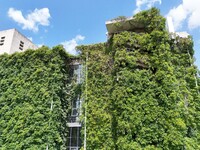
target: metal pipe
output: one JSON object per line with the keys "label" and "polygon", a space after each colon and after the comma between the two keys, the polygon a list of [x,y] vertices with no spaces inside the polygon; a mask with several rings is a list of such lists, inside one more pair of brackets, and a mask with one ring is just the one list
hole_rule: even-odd
{"label": "metal pipe", "polygon": [[87,68],[88,54],[89,53],[86,53],[86,57],[85,70],[85,109],[84,124],[85,124],[84,129],[84,150],[88,149],[87,148],[87,131],[86,133],[87,125],[87,75],[88,77]]}

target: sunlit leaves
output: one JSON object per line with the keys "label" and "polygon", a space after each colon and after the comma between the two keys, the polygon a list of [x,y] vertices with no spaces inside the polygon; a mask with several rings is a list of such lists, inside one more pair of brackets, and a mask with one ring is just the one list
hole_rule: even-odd
{"label": "sunlit leaves", "polygon": [[143,33],[137,33],[126,31],[120,33],[114,34],[107,44],[99,44],[79,47],[82,52],[82,58],[85,58],[87,51],[89,56],[88,67],[88,114],[87,135],[88,149],[114,149],[125,150],[129,149],[138,150],[143,149],[147,150],[176,149],[199,149],[198,142],[200,140],[199,131],[200,116],[199,111],[200,101],[198,92],[199,78],[196,77],[197,69],[193,65],[193,54],[194,54],[192,38],[184,39],[179,37],[171,38],[172,37],[165,29],[165,19],[159,13],[157,9],[153,8],[147,11],[144,11],[136,15],[135,18],[138,22],[142,22],[145,26]]}
{"label": "sunlit leaves", "polygon": [[[69,62],[71,56],[65,53],[63,47],[57,46],[51,50],[47,47],[43,47],[37,50],[38,51],[29,50],[23,53],[16,53],[12,55],[1,55],[0,58],[0,114],[0,149],[46,149],[47,144],[50,149],[61,149],[62,145],[67,145],[63,141],[62,132],[66,132],[67,128],[62,129],[62,126],[66,126],[67,120],[62,120],[63,116],[67,116],[69,102],[66,98],[66,87],[69,70]],[[50,110],[52,100],[53,102],[53,111]],[[61,110],[65,108],[64,114]]]}

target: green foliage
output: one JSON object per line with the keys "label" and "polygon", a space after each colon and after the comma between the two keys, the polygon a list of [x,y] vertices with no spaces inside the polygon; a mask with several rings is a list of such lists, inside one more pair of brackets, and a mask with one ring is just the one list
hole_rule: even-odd
{"label": "green foliage", "polygon": [[118,17],[111,20],[112,21],[125,21],[127,18],[124,16],[118,16]]}
{"label": "green foliage", "polygon": [[[197,74],[197,69],[194,65],[193,54],[194,54],[192,38],[183,38],[167,33],[165,29],[165,19],[159,14],[159,10],[153,8],[135,15],[136,22],[144,25],[144,33],[139,33],[129,32],[125,31],[114,35],[107,43],[103,43],[77,47],[81,52],[80,59],[84,60],[88,57],[87,66],[88,70],[87,75],[87,99],[84,100],[87,104],[87,150],[163,150],[200,149],[200,99],[199,90],[200,80]],[[51,50],[45,46],[35,51],[29,50],[24,53],[16,53],[12,55],[0,55],[0,149],[4,150],[15,149],[46,149],[47,144],[50,149],[67,149],[67,117],[70,111],[70,101],[74,99],[80,92],[85,90],[73,83],[72,72],[70,65],[73,57],[65,53],[61,46],[57,46]]]}
{"label": "green foliage", "polygon": [[146,32],[138,34],[133,32],[129,32],[125,31],[114,35],[108,44],[100,44],[85,46],[79,46],[78,49],[82,51],[82,58],[85,60],[86,55],[88,55],[88,89],[87,93],[88,97],[87,102],[87,150],[107,149],[124,150],[130,149],[135,150],[159,150],[163,149],[170,150],[193,149],[200,149],[199,144],[200,138],[199,129],[200,115],[199,110],[200,106],[199,91],[199,79],[196,75],[197,70],[193,63],[193,44],[191,38],[185,39],[178,37],[174,37],[165,31],[165,19],[159,13],[157,9],[153,8],[149,10],[141,12],[134,17],[144,24]]}
{"label": "green foliage", "polygon": [[12,55],[1,55],[0,58],[0,113],[0,149],[4,150],[13,149],[25,149],[29,150],[42,149],[46,149],[47,144],[50,149],[65,149],[66,143],[67,123],[66,118],[69,108],[69,101],[67,101],[72,95],[67,95],[66,92],[70,92],[69,85],[69,64],[71,60],[71,56],[67,55],[61,46],[56,46],[51,51],[48,47],[43,47],[35,51],[33,50],[29,50],[23,53],[16,53]]}
{"label": "green foliage", "polygon": [[103,43],[99,44],[98,44],[87,46],[80,46],[76,49],[82,50],[82,55],[81,57],[85,60],[87,54],[89,56],[89,60],[87,64],[88,68],[88,75],[87,102],[87,119],[88,117],[87,126],[87,149],[90,150],[102,149],[103,150],[113,150],[114,148],[114,144],[112,138],[112,125],[111,123],[112,117],[110,113],[110,108],[112,105],[110,99],[109,101],[110,95],[110,90],[112,86],[111,73],[111,69],[112,63],[110,57],[105,53],[106,49],[106,45]]}
{"label": "green foliage", "polygon": [[144,25],[144,27],[145,31],[149,33],[153,31],[154,30],[164,31],[165,29],[165,18],[160,15],[160,11],[159,10],[155,8],[152,8],[146,11],[142,11],[134,16],[136,20],[137,23],[137,21]]}

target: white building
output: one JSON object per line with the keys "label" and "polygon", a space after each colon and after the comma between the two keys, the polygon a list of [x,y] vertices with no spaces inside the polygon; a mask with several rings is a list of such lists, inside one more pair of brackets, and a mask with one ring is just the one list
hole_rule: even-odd
{"label": "white building", "polygon": [[38,48],[37,46],[32,43],[32,41],[31,41],[26,37],[20,33],[15,29],[8,29],[10,30],[6,30],[0,31],[0,54],[6,53],[11,54],[15,52],[20,52],[24,51],[28,49],[34,49],[34,50]]}

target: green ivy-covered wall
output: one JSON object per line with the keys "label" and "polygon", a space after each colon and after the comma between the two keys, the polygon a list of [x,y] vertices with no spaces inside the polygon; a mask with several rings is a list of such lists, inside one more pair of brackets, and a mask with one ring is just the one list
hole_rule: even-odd
{"label": "green ivy-covered wall", "polygon": [[[65,150],[68,142],[67,135],[68,131],[67,122],[67,118],[70,112],[70,103],[82,90],[82,97],[84,100],[82,118],[83,125],[82,132],[82,141],[84,141],[84,113],[86,116],[87,150],[177,150],[188,149],[186,150],[200,149],[200,105],[199,86],[200,82],[194,62],[193,55],[194,53],[192,37],[184,38],[169,34],[165,29],[165,19],[160,15],[159,10],[154,8],[139,13],[134,16],[136,21],[144,24],[144,31],[139,33],[128,31],[121,32],[117,34],[113,34],[107,43],[102,43],[84,46],[78,46],[77,49],[81,52],[80,56],[75,58],[65,53],[65,51],[60,45],[51,49],[43,47],[35,51],[29,50],[23,53],[17,53],[10,55],[0,55],[0,149],[4,150],[15,149],[24,149],[29,150],[44,149],[48,148],[53,150],[57,149]],[[73,59],[88,60],[83,65],[87,68],[84,84],[76,86],[71,75],[73,74],[70,66]]]}
{"label": "green ivy-covered wall", "polygon": [[69,111],[70,101],[74,95],[72,91],[75,88],[70,80],[70,64],[72,56],[68,55],[60,45],[51,49],[43,47],[35,51],[33,50],[28,50],[23,53],[17,53],[10,55],[5,54],[0,56],[0,149],[5,150],[23,150],[40,150],[48,148],[52,150],[58,149],[66,149],[67,141],[67,115]]}
{"label": "green ivy-covered wall", "polygon": [[149,150],[164,150],[200,149],[199,137],[200,125],[200,111],[199,79],[197,76],[197,69],[194,65],[193,53],[194,54],[192,38],[182,38],[168,33],[165,28],[165,19],[160,15],[159,10],[152,8],[153,9],[141,12],[134,16],[136,21],[144,23],[144,32],[138,33],[127,31],[115,34],[111,37],[107,43],[103,43],[85,46],[80,46],[76,48],[82,52],[82,59],[88,57],[87,62],[87,73],[88,77],[87,84],[87,97],[86,101],[87,105],[87,150],[138,150],[142,149]]}

